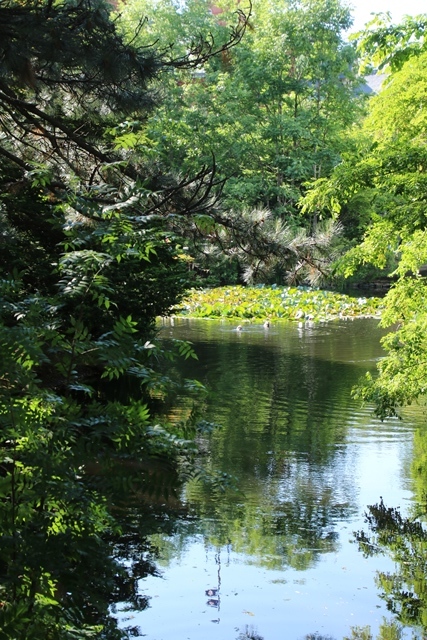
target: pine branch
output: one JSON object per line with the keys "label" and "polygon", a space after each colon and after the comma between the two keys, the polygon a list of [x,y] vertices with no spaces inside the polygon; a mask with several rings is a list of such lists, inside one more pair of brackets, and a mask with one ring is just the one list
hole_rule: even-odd
{"label": "pine branch", "polygon": [[239,44],[245,33],[252,11],[252,2],[250,0],[248,9],[246,13],[239,9],[236,13],[238,17],[237,25],[231,28],[228,41],[220,46],[216,47],[212,34],[209,34],[209,39],[202,36],[191,44],[189,53],[182,57],[163,61],[165,65],[174,68],[194,69],[204,64],[211,58],[224,53]]}

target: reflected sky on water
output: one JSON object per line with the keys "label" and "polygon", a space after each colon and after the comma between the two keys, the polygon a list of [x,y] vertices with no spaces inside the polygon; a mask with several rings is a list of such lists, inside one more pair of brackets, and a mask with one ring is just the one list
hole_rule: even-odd
{"label": "reflected sky on water", "polygon": [[241,332],[228,322],[179,319],[164,321],[159,334],[165,339],[190,339],[200,359],[182,363],[183,375],[200,379],[211,389],[206,418],[223,426],[201,440],[202,466],[207,478],[218,474],[228,480],[224,491],[213,481],[189,482],[183,494],[184,512],[175,524],[173,536],[160,532],[151,538],[158,548],[161,578],[151,577],[141,581],[140,592],[150,597],[150,607],[143,612],[122,614],[139,627],[147,640],[233,640],[248,628],[265,640],[296,640],[315,633],[339,639],[349,634],[351,625],[370,625],[374,634],[387,612],[375,585],[375,571],[394,569],[386,557],[364,559],[353,540],[353,532],[364,527],[363,515],[367,505],[380,501],[407,510],[412,499],[410,470],[413,432],[422,420],[422,409],[409,410],[404,420],[392,419],[382,423],[374,417],[371,407],[362,408],[350,397],[351,388],[367,370],[373,370],[382,353],[379,341],[382,333],[374,319],[312,325],[278,324],[266,329],[260,324],[244,324]]}

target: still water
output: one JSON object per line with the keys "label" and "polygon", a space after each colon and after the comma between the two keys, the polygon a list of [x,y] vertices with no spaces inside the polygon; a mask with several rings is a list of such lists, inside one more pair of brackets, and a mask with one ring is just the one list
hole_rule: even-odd
{"label": "still water", "polygon": [[150,597],[150,607],[142,612],[121,615],[140,627],[146,640],[234,640],[248,630],[264,640],[296,640],[314,634],[340,639],[349,634],[351,626],[369,625],[374,635],[388,613],[375,584],[376,571],[394,570],[390,560],[383,556],[365,560],[354,541],[353,532],[364,527],[364,509],[382,498],[387,506],[399,506],[405,514],[412,501],[411,465],[414,430],[422,424],[422,409],[409,411],[403,420],[391,419],[383,423],[375,418],[371,407],[361,408],[350,396],[351,388],[367,370],[373,370],[382,353],[379,341],[382,334],[374,319],[313,325],[246,325],[240,333],[227,323],[198,320],[165,320],[160,333],[164,339],[175,338],[191,340],[200,360],[183,364],[184,375],[202,380],[211,390],[206,419],[222,426],[201,440],[203,475],[220,474],[227,485],[223,491],[216,481],[189,482],[182,496],[182,513],[167,536],[160,531],[151,540],[158,548],[160,577],[148,577],[139,584],[141,594]]}

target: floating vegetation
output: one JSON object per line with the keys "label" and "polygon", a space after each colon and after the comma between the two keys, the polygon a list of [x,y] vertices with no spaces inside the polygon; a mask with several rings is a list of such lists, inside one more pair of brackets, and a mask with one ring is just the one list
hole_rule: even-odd
{"label": "floating vegetation", "polygon": [[[238,319],[250,321],[259,320],[288,320],[302,322],[330,321],[339,318],[380,317],[382,306],[382,299],[373,297],[354,297],[329,291],[304,287],[282,287],[274,286],[254,287],[233,286],[199,290],[191,290],[179,309],[175,309],[176,315],[201,318],[221,318]],[[268,327],[269,323],[263,325]]]}

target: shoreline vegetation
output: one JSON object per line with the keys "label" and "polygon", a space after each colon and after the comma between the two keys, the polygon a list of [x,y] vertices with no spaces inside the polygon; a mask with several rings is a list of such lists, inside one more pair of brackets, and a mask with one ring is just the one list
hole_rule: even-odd
{"label": "shoreline vegetation", "polygon": [[301,286],[295,287],[271,285],[250,287],[238,286],[228,286],[201,290],[191,289],[180,305],[174,309],[173,316],[213,319],[238,319],[242,321],[286,321],[309,322],[327,322],[339,319],[349,319],[373,317],[380,318],[384,300],[376,297],[355,297],[331,291]]}

